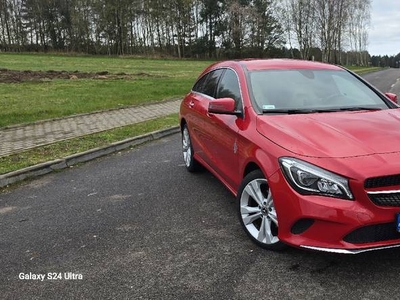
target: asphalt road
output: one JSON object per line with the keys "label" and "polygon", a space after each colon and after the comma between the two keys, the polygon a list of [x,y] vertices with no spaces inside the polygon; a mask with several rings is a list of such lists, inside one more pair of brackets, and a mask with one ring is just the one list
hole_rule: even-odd
{"label": "asphalt road", "polygon": [[361,76],[383,92],[389,92],[397,94],[400,100],[400,69],[396,69],[392,68],[391,69],[387,69],[382,71],[370,73]]}
{"label": "asphalt road", "polygon": [[[398,274],[400,267],[400,249],[394,249],[351,256],[337,255],[291,249],[281,253],[268,252],[257,247],[246,237],[238,222],[234,197],[207,171],[192,175],[187,172],[182,162],[179,134],[133,149],[57,173],[51,174],[14,188],[0,195],[0,299],[266,299],[393,299],[399,296]],[[399,70],[389,70],[380,74],[378,78],[385,78],[387,72],[392,73],[390,80],[384,80],[390,89],[400,75]],[[20,279],[33,274],[46,276],[44,280]]]}

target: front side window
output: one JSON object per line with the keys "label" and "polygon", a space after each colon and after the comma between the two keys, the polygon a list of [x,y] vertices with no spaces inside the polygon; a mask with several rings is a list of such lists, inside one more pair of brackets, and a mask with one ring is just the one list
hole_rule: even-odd
{"label": "front side window", "polygon": [[223,69],[217,69],[219,70],[215,70],[208,73],[203,76],[197,81],[192,89],[195,92],[201,93],[209,96],[214,98],[215,97],[216,89],[217,86],[220,78],[224,71]]}
{"label": "front side window", "polygon": [[241,101],[242,102],[239,82],[236,74],[233,70],[229,69],[227,69],[222,77],[218,86],[216,98],[231,98],[235,100],[237,109],[242,106],[241,105]]}

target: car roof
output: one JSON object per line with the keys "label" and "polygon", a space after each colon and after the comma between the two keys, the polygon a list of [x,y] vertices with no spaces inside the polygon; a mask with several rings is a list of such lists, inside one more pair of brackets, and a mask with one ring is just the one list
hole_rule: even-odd
{"label": "car roof", "polygon": [[302,60],[288,59],[246,59],[244,60],[227,61],[218,63],[212,65],[212,68],[225,67],[232,67],[239,64],[243,68],[249,71],[266,70],[281,70],[298,69],[321,70],[342,70],[342,68],[338,66],[333,65],[319,62]]}

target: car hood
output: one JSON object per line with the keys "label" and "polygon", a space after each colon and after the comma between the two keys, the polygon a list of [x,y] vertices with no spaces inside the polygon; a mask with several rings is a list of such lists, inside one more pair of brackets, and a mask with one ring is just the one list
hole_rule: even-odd
{"label": "car hood", "polygon": [[400,109],[389,109],[391,110],[373,111],[341,112],[287,115],[263,115],[258,117],[257,124],[257,131],[265,137],[285,149],[298,155],[313,157],[351,157],[400,152]]}

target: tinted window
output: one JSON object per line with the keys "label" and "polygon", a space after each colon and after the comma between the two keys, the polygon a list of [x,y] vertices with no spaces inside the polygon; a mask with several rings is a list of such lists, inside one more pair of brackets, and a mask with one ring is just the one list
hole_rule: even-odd
{"label": "tinted window", "polygon": [[195,84],[192,90],[196,92],[203,93],[205,84],[208,76],[210,74],[207,74],[205,75],[198,80]]}
{"label": "tinted window", "polygon": [[203,91],[203,93],[211,97],[215,97],[216,88],[220,77],[222,74],[224,70],[219,69],[209,73]]}
{"label": "tinted window", "polygon": [[219,84],[217,94],[217,98],[233,98],[236,102],[236,106],[238,107],[241,103],[241,96],[239,82],[236,74],[233,70],[229,69],[227,69],[222,78]]}
{"label": "tinted window", "polygon": [[220,78],[220,77],[224,71],[224,70],[220,69],[219,70],[213,71],[209,73],[208,73],[199,79],[194,86],[192,90],[196,92],[205,94],[211,97],[215,96],[216,87]]}

